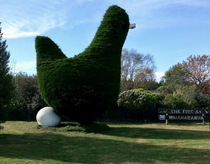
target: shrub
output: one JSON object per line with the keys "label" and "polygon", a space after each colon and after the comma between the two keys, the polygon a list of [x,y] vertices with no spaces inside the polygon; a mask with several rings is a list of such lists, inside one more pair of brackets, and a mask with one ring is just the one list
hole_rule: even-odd
{"label": "shrub", "polygon": [[146,94],[141,92],[130,90],[122,92],[119,96],[119,98],[117,102],[119,107],[121,107],[129,109],[135,109],[142,108],[146,98]]}
{"label": "shrub", "polygon": [[173,93],[165,95],[165,98],[162,103],[163,103],[164,106],[170,108],[179,108],[184,109],[195,108],[196,102],[195,98],[196,94],[195,86],[186,86],[176,85],[176,88]]}
{"label": "shrub", "polygon": [[170,108],[186,109],[192,108],[191,107],[188,103],[184,101],[180,95],[167,94],[165,97],[165,99],[163,101],[164,106]]}
{"label": "shrub", "polygon": [[146,91],[142,89],[133,89],[135,90],[130,90],[122,92],[119,96],[119,98],[117,102],[119,107],[121,107],[129,109],[142,109],[157,108],[159,106],[159,102],[160,98],[159,94],[155,93],[151,93],[150,91]]}

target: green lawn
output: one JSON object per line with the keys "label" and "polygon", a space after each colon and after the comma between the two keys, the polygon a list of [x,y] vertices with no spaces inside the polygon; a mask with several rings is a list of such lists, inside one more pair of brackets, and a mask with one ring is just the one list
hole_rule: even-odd
{"label": "green lawn", "polygon": [[3,125],[4,129],[0,131],[0,164],[65,164],[69,163],[100,164],[106,163],[107,164],[117,163],[128,164],[182,164],[210,164],[210,132],[209,125],[203,125],[199,123],[185,123],[166,125],[162,123],[151,124],[147,123],[143,124],[107,124],[111,129],[110,131],[102,133],[68,132],[57,129],[37,129],[37,122],[7,122]]}

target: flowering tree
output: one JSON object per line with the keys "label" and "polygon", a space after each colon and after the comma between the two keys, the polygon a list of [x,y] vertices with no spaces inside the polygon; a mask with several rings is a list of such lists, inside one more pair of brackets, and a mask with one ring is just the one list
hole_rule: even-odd
{"label": "flowering tree", "polygon": [[187,60],[182,62],[175,65],[166,72],[164,77],[165,83],[164,85],[158,88],[158,90],[165,94],[165,98],[163,104],[169,107],[176,108],[210,108],[210,56],[208,55],[199,55],[195,56],[192,55],[187,58]]}
{"label": "flowering tree", "polygon": [[195,56],[196,55],[192,56],[192,55],[187,58],[187,61],[183,61],[182,66],[187,69],[189,73],[188,76],[188,81],[191,83],[196,85],[198,90],[202,93],[206,93],[210,94],[210,57],[209,55],[205,55],[199,56],[201,55]]}

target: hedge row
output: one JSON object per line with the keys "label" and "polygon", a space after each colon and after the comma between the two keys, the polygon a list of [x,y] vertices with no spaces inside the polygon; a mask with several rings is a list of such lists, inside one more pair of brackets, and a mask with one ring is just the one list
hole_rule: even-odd
{"label": "hedge row", "polygon": [[9,119],[11,121],[36,121],[36,116],[38,112],[40,109],[15,109],[11,111]]}
{"label": "hedge row", "polygon": [[[122,92],[119,96],[116,107],[110,109],[101,114],[98,118],[98,120],[105,121],[119,122],[126,121],[132,122],[145,121],[154,121],[158,118],[157,114],[159,103],[158,105],[159,99],[158,94],[157,94],[142,90],[143,89],[139,89],[137,90],[133,90]],[[12,110],[10,116],[10,120],[17,121],[35,121],[36,119],[36,115],[39,109],[33,109],[25,108],[17,106],[14,106],[15,109]]]}
{"label": "hedge row", "polygon": [[[158,108],[162,107],[160,102],[163,98],[160,94],[154,93],[149,92],[142,89],[138,89],[136,90],[131,90],[123,92],[120,94],[116,105],[114,108],[107,110],[103,113],[96,119],[97,121],[112,122],[157,122],[158,120]],[[36,119],[36,115],[39,109],[28,109],[20,108],[12,111],[11,115],[10,120],[17,121],[35,121]],[[208,121],[210,118],[207,118]],[[74,120],[69,120],[72,121]]]}
{"label": "hedge row", "polygon": [[[105,111],[105,113],[101,114],[96,120],[96,121],[103,122],[158,122],[158,110],[157,108],[145,109],[128,109],[116,107],[115,109]],[[36,115],[39,110],[40,109],[35,109],[27,110],[29,109],[21,110],[15,109],[11,114],[10,121],[36,121]],[[207,115],[205,119],[206,121],[210,121],[210,115]],[[61,120],[65,121],[69,121],[64,118]]]}
{"label": "hedge row", "polygon": [[[118,108],[117,106],[117,108],[110,110],[104,111],[106,112],[102,114],[95,120],[101,122],[156,122],[158,118],[158,109],[155,108],[151,109],[130,109],[130,110],[123,108]],[[38,113],[39,109],[24,109],[20,110],[16,109],[12,111],[12,112],[9,119],[11,121],[36,121],[36,114]],[[66,120],[64,117],[62,120]],[[69,120],[72,121],[74,120]]]}

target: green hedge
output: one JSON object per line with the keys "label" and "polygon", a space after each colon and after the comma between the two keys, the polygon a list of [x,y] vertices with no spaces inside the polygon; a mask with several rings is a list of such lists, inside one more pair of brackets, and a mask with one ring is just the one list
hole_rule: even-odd
{"label": "green hedge", "polygon": [[86,50],[73,58],[67,58],[60,49],[50,38],[42,36],[37,36],[36,39],[35,44],[37,55],[37,64],[38,82],[41,95],[49,106],[53,107],[56,111],[70,119],[74,119],[82,124],[86,124],[92,122],[100,113],[113,106],[116,102],[118,97],[120,86],[120,64],[121,52],[129,27],[129,18],[125,11],[118,6],[114,5],[109,8],[105,14],[100,26],[90,46],[86,48]]}
{"label": "green hedge", "polygon": [[160,105],[161,95],[160,95],[156,93],[151,93],[150,91],[146,91],[142,89],[133,89],[135,90],[130,90],[122,92],[119,96],[119,98],[117,102],[119,107],[123,108],[132,109],[147,109],[158,108]]}

